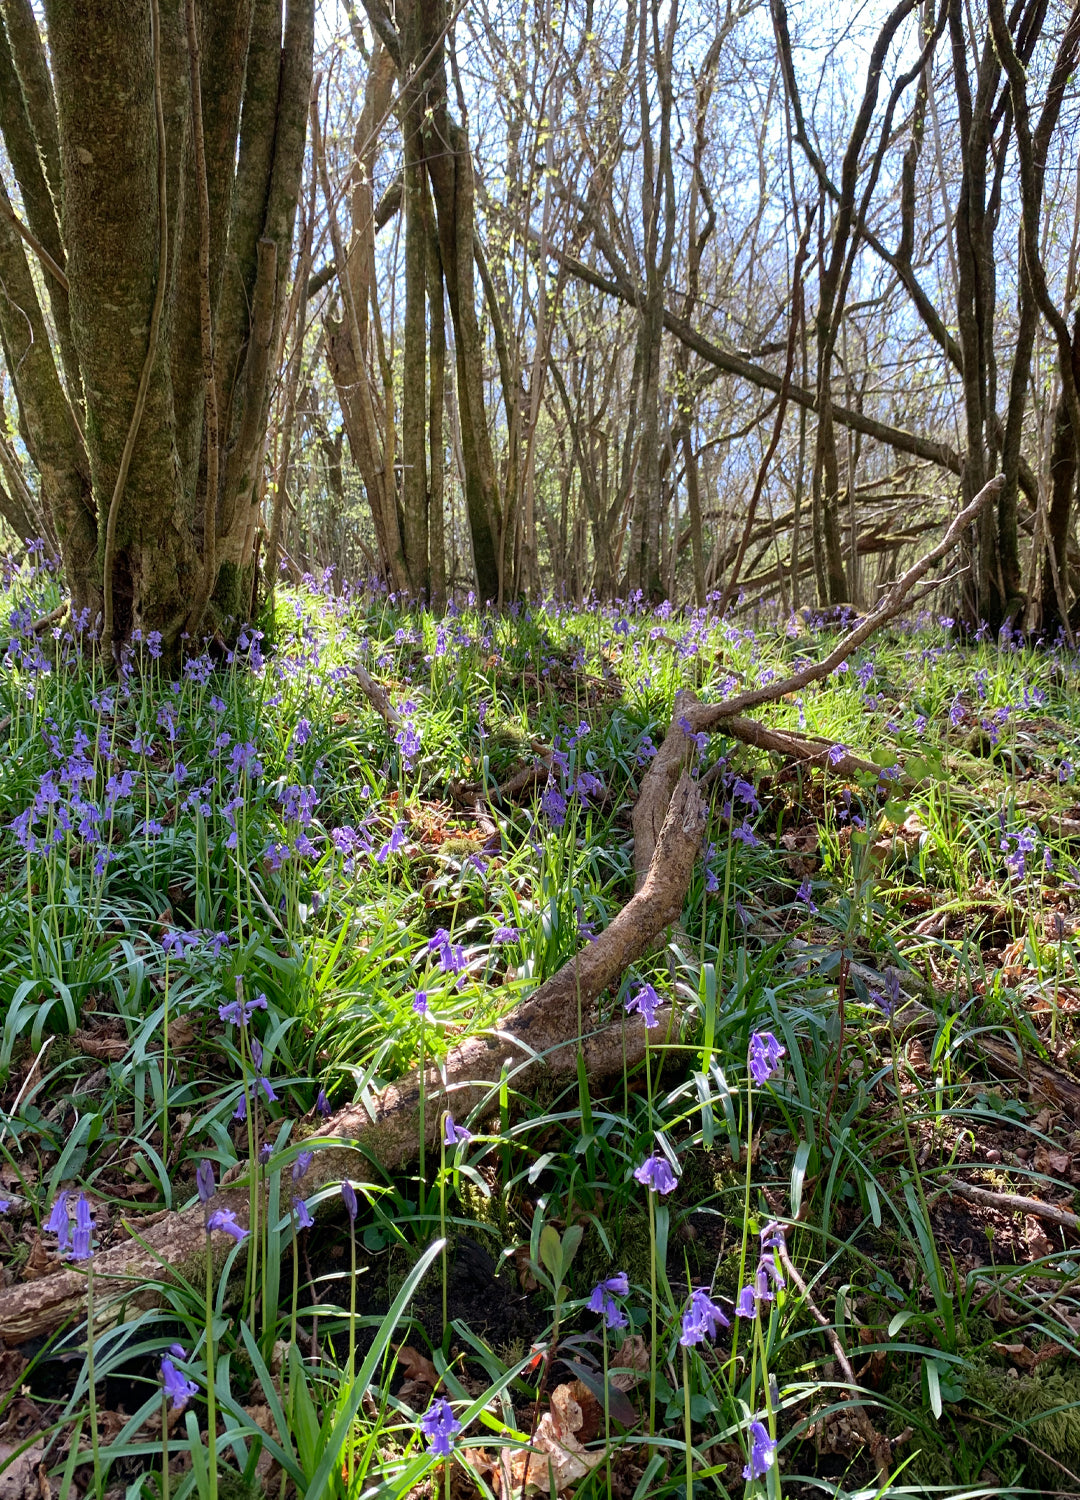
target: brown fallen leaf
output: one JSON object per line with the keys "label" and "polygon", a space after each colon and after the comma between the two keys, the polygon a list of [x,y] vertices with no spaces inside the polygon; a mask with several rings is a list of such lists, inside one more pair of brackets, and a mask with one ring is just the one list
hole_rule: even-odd
{"label": "brown fallen leaf", "polygon": [[59,1262],[49,1256],[48,1252],[40,1235],[36,1233],[31,1242],[30,1251],[22,1271],[23,1280],[34,1280],[55,1272],[60,1269]]}
{"label": "brown fallen leaf", "polygon": [[129,1042],[117,1038],[97,1036],[78,1030],[71,1038],[73,1044],[85,1054],[101,1061],[121,1061],[128,1051]]}
{"label": "brown fallen leaf", "polygon": [[610,1384],[622,1391],[628,1391],[638,1384],[643,1377],[643,1372],[648,1372],[650,1363],[648,1347],[640,1334],[634,1334],[627,1338],[615,1353],[612,1359],[613,1371],[610,1376]]}
{"label": "brown fallen leaf", "polygon": [[14,1388],[19,1385],[22,1374],[28,1364],[26,1359],[17,1349],[2,1349],[0,1353],[0,1398],[4,1397]]}
{"label": "brown fallen leaf", "polygon": [[168,1032],[169,1046],[171,1050],[183,1050],[191,1044],[195,1037],[195,1027],[192,1021],[185,1016],[181,1016],[169,1023]]}
{"label": "brown fallen leaf", "polygon": [[44,1456],[45,1439],[41,1438],[16,1457],[20,1445],[0,1441],[0,1500],[28,1500],[41,1494],[38,1478],[38,1472]]}
{"label": "brown fallen leaf", "polygon": [[1033,1162],[1035,1170],[1043,1174],[1060,1177],[1065,1177],[1069,1172],[1072,1163],[1070,1154],[1065,1151],[1052,1149],[1041,1143],[1035,1147]]}
{"label": "brown fallen leaf", "polygon": [[532,1271],[529,1246],[521,1245],[514,1249],[511,1256],[517,1276],[520,1289],[526,1293],[530,1293],[538,1289],[538,1283]]}
{"label": "brown fallen leaf", "polygon": [[397,1352],[398,1363],[406,1379],[427,1386],[433,1391],[440,1385],[440,1378],[432,1362],[411,1345],[403,1344],[398,1347]]}
{"label": "brown fallen leaf", "polygon": [[529,1448],[504,1450],[500,1457],[500,1489],[505,1500],[524,1493],[563,1494],[604,1460],[604,1451],[587,1452],[576,1435],[583,1428],[584,1414],[569,1385],[562,1385],[553,1390],[550,1400],[551,1409],[541,1417]]}
{"label": "brown fallen leaf", "polygon": [[1019,1369],[1030,1370],[1034,1364],[1034,1351],[1022,1343],[993,1341],[991,1347]]}
{"label": "brown fallen leaf", "polygon": [[1040,1259],[1052,1254],[1053,1247],[1039,1220],[1031,1215],[1027,1215],[1025,1219],[1025,1242],[1032,1259]]}

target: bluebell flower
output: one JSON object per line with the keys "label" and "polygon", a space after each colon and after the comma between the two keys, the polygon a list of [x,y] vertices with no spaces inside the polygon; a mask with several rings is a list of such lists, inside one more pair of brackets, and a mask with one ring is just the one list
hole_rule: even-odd
{"label": "bluebell flower", "polygon": [[749,1068],[755,1083],[760,1086],[766,1083],[778,1069],[780,1060],[785,1054],[786,1049],[780,1044],[771,1032],[752,1033],[749,1048]]}
{"label": "bluebell flower", "polygon": [[625,1296],[629,1294],[629,1283],[625,1273],[618,1273],[613,1277],[602,1281],[593,1289],[587,1305],[589,1310],[601,1316],[608,1329],[628,1326],[628,1318],[613,1300],[614,1295]]}
{"label": "bluebell flower", "polygon": [[64,1253],[71,1245],[68,1201],[71,1194],[67,1191],[62,1191],[58,1194],[44,1228],[49,1233],[56,1234],[58,1239],[58,1251]]}
{"label": "bluebell flower", "polygon": [[659,1195],[667,1195],[677,1186],[677,1180],[666,1157],[659,1153],[655,1153],[634,1170],[633,1177],[640,1183]]}
{"label": "bluebell flower", "polygon": [[293,1209],[296,1215],[298,1229],[305,1229],[313,1226],[314,1220],[306,1201],[301,1198],[293,1197]]}
{"label": "bluebell flower", "polygon": [[197,1168],[196,1177],[198,1196],[201,1203],[205,1204],[213,1197],[215,1190],[214,1170],[212,1162],[204,1157],[200,1162]]}
{"label": "bluebell flower", "polygon": [[800,902],[806,906],[811,914],[816,914],[817,908],[812,897],[812,887],[809,878],[804,878],[796,892],[796,900]]}
{"label": "bluebell flower", "polygon": [[445,1121],[444,1136],[444,1145],[449,1148],[458,1144],[467,1143],[473,1139],[472,1133],[465,1127],[456,1125],[452,1114],[447,1112]]}
{"label": "bluebell flower", "polygon": [[628,996],[624,1002],[625,1008],[628,1013],[639,1012],[647,1029],[655,1028],[657,1024],[656,1010],[661,1001],[654,987],[647,983],[642,985],[632,997]]}
{"label": "bluebell flower", "polygon": [[735,1305],[735,1313],[739,1318],[751,1319],[757,1316],[757,1306],[755,1298],[755,1289],[751,1283],[742,1288]]}
{"label": "bluebell flower", "polygon": [[763,1478],[775,1460],[776,1444],[763,1424],[757,1420],[750,1424],[751,1449],[749,1461],[743,1469],[743,1478],[748,1481],[759,1478]]}
{"label": "bluebell flower", "polygon": [[[176,1412],[182,1411],[190,1398],[198,1394],[198,1386],[180,1373],[176,1368],[172,1359],[166,1356],[161,1359],[160,1371],[164,1391],[169,1400],[171,1409]],[[180,1358],[184,1356],[182,1349]]]}
{"label": "bluebell flower", "polygon": [[313,1160],[314,1152],[310,1150],[303,1150],[298,1153],[292,1167],[292,1180],[297,1183],[305,1176]]}
{"label": "bluebell flower", "polygon": [[84,1193],[80,1192],[76,1201],[75,1218],[75,1226],[71,1246],[71,1259],[81,1261],[91,1258],[93,1251],[92,1243],[93,1221],[88,1201]]}
{"label": "bluebell flower", "polygon": [[428,1440],[428,1452],[437,1457],[449,1457],[452,1451],[454,1438],[461,1430],[461,1424],[454,1415],[450,1404],[445,1397],[439,1397],[421,1417],[419,1423],[420,1430]]}
{"label": "bluebell flower", "polygon": [[688,1305],[682,1317],[682,1328],[679,1343],[686,1348],[701,1342],[705,1338],[715,1339],[720,1327],[730,1327],[730,1321],[704,1290],[699,1288],[692,1292]]}
{"label": "bluebell flower", "polygon": [[355,1221],[358,1210],[358,1203],[355,1191],[350,1181],[346,1180],[341,1183],[341,1195],[351,1223]]}
{"label": "bluebell flower", "polygon": [[260,1009],[265,1010],[269,1008],[266,995],[261,993],[250,1001],[244,1002],[239,999],[219,1006],[218,1011],[220,1019],[227,1024],[246,1026],[250,1021],[255,1011]]}
{"label": "bluebell flower", "polygon": [[226,1233],[239,1243],[247,1236],[249,1231],[238,1223],[234,1211],[227,1209],[220,1209],[211,1214],[207,1221],[207,1228],[209,1232],[218,1231]]}

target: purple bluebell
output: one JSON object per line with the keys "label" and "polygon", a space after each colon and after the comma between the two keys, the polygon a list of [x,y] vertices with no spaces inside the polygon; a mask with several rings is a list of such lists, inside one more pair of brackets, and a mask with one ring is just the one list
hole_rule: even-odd
{"label": "purple bluebell", "polygon": [[749,1460],[743,1469],[743,1478],[748,1481],[764,1477],[775,1460],[776,1444],[763,1424],[757,1420],[750,1424],[751,1450]]}
{"label": "purple bluebell", "polygon": [[346,1180],[341,1183],[341,1195],[351,1222],[355,1222],[358,1210],[358,1203],[356,1193],[350,1181]]}
{"label": "purple bluebell", "polygon": [[677,1180],[669,1162],[666,1157],[659,1153],[654,1153],[635,1169],[633,1175],[638,1182],[657,1194],[665,1195],[673,1191],[677,1184]]}
{"label": "purple bluebell", "polygon": [[786,1250],[786,1232],[784,1226],[777,1221],[769,1221],[760,1232],[761,1252],[772,1249]]}
{"label": "purple bluebell", "polygon": [[809,879],[805,878],[799,886],[796,892],[796,900],[805,905],[810,913],[814,915],[817,911],[817,907],[812,898],[812,887]]}
{"label": "purple bluebell", "polygon": [[249,1231],[238,1223],[234,1211],[227,1209],[220,1209],[211,1214],[207,1221],[207,1228],[209,1232],[218,1231],[226,1233],[239,1243],[247,1236]]}
{"label": "purple bluebell", "polygon": [[303,1150],[298,1153],[292,1167],[292,1180],[297,1183],[305,1176],[313,1160],[314,1152],[309,1150]]}
{"label": "purple bluebell", "polygon": [[718,1306],[712,1302],[705,1290],[698,1288],[692,1292],[686,1309],[682,1317],[682,1328],[679,1343],[685,1347],[696,1345],[706,1338],[715,1339],[720,1327],[730,1327],[730,1321]]}
{"label": "purple bluebell", "polygon": [[296,1215],[298,1229],[305,1229],[313,1226],[314,1220],[306,1201],[298,1197],[293,1197],[293,1209]]}
{"label": "purple bluebell", "polygon": [[778,1069],[780,1060],[785,1054],[786,1049],[780,1044],[771,1032],[752,1033],[749,1048],[749,1068],[755,1083],[760,1086],[765,1084]]}
{"label": "purple bluebell", "polygon": [[320,1087],[316,1099],[315,1108],[318,1113],[325,1118],[330,1116],[332,1112],[330,1103],[326,1094],[324,1088]]}
{"label": "purple bluebell", "polygon": [[190,1398],[198,1394],[198,1386],[180,1373],[170,1357],[165,1357],[161,1359],[160,1371],[164,1392],[169,1400],[171,1410],[178,1412],[182,1411]]}
{"label": "purple bluebell", "polygon": [[467,1143],[473,1139],[472,1133],[465,1127],[456,1125],[452,1114],[447,1112],[445,1121],[444,1136],[444,1145],[449,1148],[459,1144]]}
{"label": "purple bluebell", "polygon": [[417,1014],[421,1016],[426,1016],[429,1012],[429,1004],[427,992],[418,989],[412,1002],[412,1010]]}
{"label": "purple bluebell", "polygon": [[662,1003],[654,987],[647,983],[641,986],[633,996],[628,996],[624,1002],[627,1013],[639,1012],[647,1029],[655,1028],[657,1024],[656,1009]]}
{"label": "purple bluebell", "polygon": [[449,932],[444,928],[439,928],[427,945],[428,952],[438,952],[440,966],[444,972],[459,973],[465,969],[466,963],[463,946],[451,943]]}
{"label": "purple bluebell", "polygon": [[731,838],[741,842],[746,846],[750,848],[758,847],[761,842],[745,818],[742,824],[731,829]]}
{"label": "purple bluebell", "polygon": [[736,1316],[746,1319],[751,1319],[757,1316],[757,1306],[755,1298],[755,1289],[751,1283],[742,1288],[735,1305]]}
{"label": "purple bluebell", "polygon": [[388,839],[375,854],[375,863],[384,864],[389,857],[400,850],[406,843],[405,825],[397,822],[394,826]]}
{"label": "purple bluebell", "polygon": [[199,1163],[196,1174],[196,1182],[199,1200],[205,1205],[213,1196],[215,1191],[215,1184],[213,1163],[208,1159],[204,1158]]}
{"label": "purple bluebell", "polygon": [[599,1315],[603,1318],[605,1326],[609,1329],[628,1326],[628,1320],[625,1314],[613,1300],[613,1295],[624,1296],[628,1295],[629,1289],[628,1279],[625,1273],[617,1273],[615,1276],[598,1283],[591,1293],[587,1306],[590,1311]]}
{"label": "purple bluebell", "polygon": [[220,1019],[225,1023],[246,1026],[257,1009],[265,1010],[269,1008],[265,994],[259,994],[250,1001],[244,1002],[239,999],[219,1006],[218,1011]]}
{"label": "purple bluebell", "polygon": [[62,1253],[69,1249],[71,1243],[69,1211],[68,1205],[70,1196],[69,1191],[62,1191],[58,1194],[44,1228],[47,1232],[58,1236],[58,1251]]}
{"label": "purple bluebell", "polygon": [[561,828],[565,823],[567,807],[566,799],[556,785],[552,783],[545,788],[540,800],[541,810],[545,816],[554,828]]}
{"label": "purple bluebell", "polygon": [[736,778],[732,787],[731,793],[733,801],[739,801],[748,807],[750,812],[760,812],[761,809],[754,786],[744,779]]}
{"label": "purple bluebell", "polygon": [[420,1418],[419,1425],[421,1431],[428,1441],[428,1452],[437,1457],[449,1457],[452,1452],[454,1436],[461,1431],[461,1424],[454,1415],[452,1408],[445,1397],[439,1397]]}
{"label": "purple bluebell", "polygon": [[71,1259],[78,1261],[90,1259],[93,1253],[92,1237],[93,1231],[93,1221],[88,1200],[84,1193],[80,1192],[76,1201],[75,1216],[75,1224],[71,1248]]}

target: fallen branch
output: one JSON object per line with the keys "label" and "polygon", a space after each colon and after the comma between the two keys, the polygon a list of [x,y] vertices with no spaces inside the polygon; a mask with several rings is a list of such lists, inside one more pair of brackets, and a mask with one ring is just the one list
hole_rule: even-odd
{"label": "fallen branch", "polygon": [[966,507],[953,520],[942,539],[898,579],[889,585],[876,607],[853,627],[823,660],[809,665],[788,677],[736,695],[717,704],[696,704],[687,714],[692,732],[712,731],[723,721],[760,705],[777,701],[829,675],[875,632],[900,613],[907,603],[907,597],[934,564],[951,551],[984,507],[1005,485],[1005,477],[1001,474],[989,481]]}
{"label": "fallen branch", "polygon": [[941,1186],[947,1194],[958,1196],[980,1206],[996,1210],[1003,1213],[1018,1212],[1036,1217],[1074,1230],[1080,1230],[1080,1216],[1070,1211],[1028,1196],[985,1189],[959,1182],[954,1179],[946,1179]]}
{"label": "fallen branch", "polygon": [[30,627],[30,631],[35,634],[39,634],[60,622],[68,612],[69,604],[66,600],[51,611],[33,622]]}
{"label": "fallen branch", "polygon": [[402,719],[392,704],[386,690],[373,679],[360,661],[354,661],[352,669],[361,689],[371,705],[383,720],[390,733],[396,733],[401,727]]}
{"label": "fallen branch", "polygon": [[723,728],[734,720],[741,725],[742,736],[773,733],[742,718],[743,710],[782,699],[829,675],[868,638],[902,610],[912,589],[919,583],[931,566],[955,546],[962,534],[1005,483],[1004,476],[998,476],[987,483],[967,507],[955,517],[940,542],[888,587],[875,609],[860,620],[822,661],[810,664],[789,677],[738,694],[719,703],[703,704],[687,689],[676,693],[672,724],[644,776],[633,816],[635,877],[639,888],[644,882],[672,789],[691,760],[695,735]]}
{"label": "fallen branch", "polygon": [[[646,1033],[640,1017],[627,1015],[613,1025],[591,1031],[594,1001],[680,916],[704,829],[704,809],[697,785],[684,774],[674,788],[646,881],[606,928],[491,1031],[451,1048],[442,1067],[425,1073],[424,1136],[433,1146],[441,1134],[441,1113],[450,1107],[460,1118],[489,1104],[507,1074],[517,1088],[536,1085],[540,1078],[573,1076],[580,1047],[590,1077],[611,1077],[645,1056]],[[386,1173],[416,1158],[420,1134],[420,1076],[415,1072],[384,1090],[372,1114],[361,1105],[351,1105],[328,1120],[319,1137],[328,1143],[316,1153],[303,1185],[307,1194],[344,1179],[379,1180],[380,1172],[367,1173],[365,1157]],[[161,1284],[174,1274],[201,1279],[205,1252],[204,1209],[197,1205],[164,1216],[137,1240],[117,1245],[94,1258],[95,1289],[114,1317],[123,1317],[126,1306],[143,1309],[162,1300]],[[85,1275],[66,1270],[0,1292],[0,1339],[9,1346],[49,1332],[85,1310]],[[230,1210],[246,1226],[249,1194],[245,1183],[234,1181],[217,1193],[213,1206]],[[211,1241],[219,1269],[232,1242],[218,1234]],[[657,1012],[669,1032],[675,1019],[669,1010]]]}
{"label": "fallen branch", "polygon": [[[866,760],[845,750],[841,756],[833,757],[834,743],[816,736],[804,737],[787,731],[773,729],[740,715],[724,720],[723,733],[757,748],[783,755],[802,765],[829,768],[836,776],[848,776],[864,772],[880,777],[882,768],[872,761]],[[717,767],[713,767],[702,779],[702,786],[709,784]]]}

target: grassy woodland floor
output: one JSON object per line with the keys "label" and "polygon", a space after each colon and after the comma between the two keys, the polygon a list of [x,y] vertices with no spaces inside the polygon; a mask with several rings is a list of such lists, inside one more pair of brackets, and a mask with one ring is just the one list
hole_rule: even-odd
{"label": "grassy woodland floor", "polygon": [[[681,685],[712,701],[823,655],[838,626],[755,630],[702,613],[551,607],[491,618],[469,607],[442,619],[316,586],[278,596],[276,616],[225,655],[192,657],[173,681],[147,641],[117,680],[78,655],[62,624],[32,629],[60,600],[48,572],[6,578],[7,651],[0,672],[0,1192],[1,1299],[69,1264],[85,1275],[97,1333],[88,1352],[86,1316],[0,1352],[0,1495],[579,1496],[1080,1493],[1078,1008],[1080,659],[1012,639],[960,647],[929,613],[875,638],[833,677],[761,715],[772,726],[806,729],[881,766],[853,778],[703,735],[697,765],[711,803],[706,843],[680,922],[582,1024],[674,1006],[631,1074],[518,1088],[510,1075],[470,1117],[440,1122],[441,1147],[389,1177],[358,1159],[355,1181],[306,1189],[330,1117],[498,1020],[606,925],[633,892],[630,809]],[[125,1300],[93,1278],[101,1254],[201,1198],[214,1245],[232,1255],[208,1313],[202,1275]],[[250,1232],[214,1203],[231,1168],[257,1209]],[[392,733],[358,686],[355,661],[388,691],[402,722]]]}

